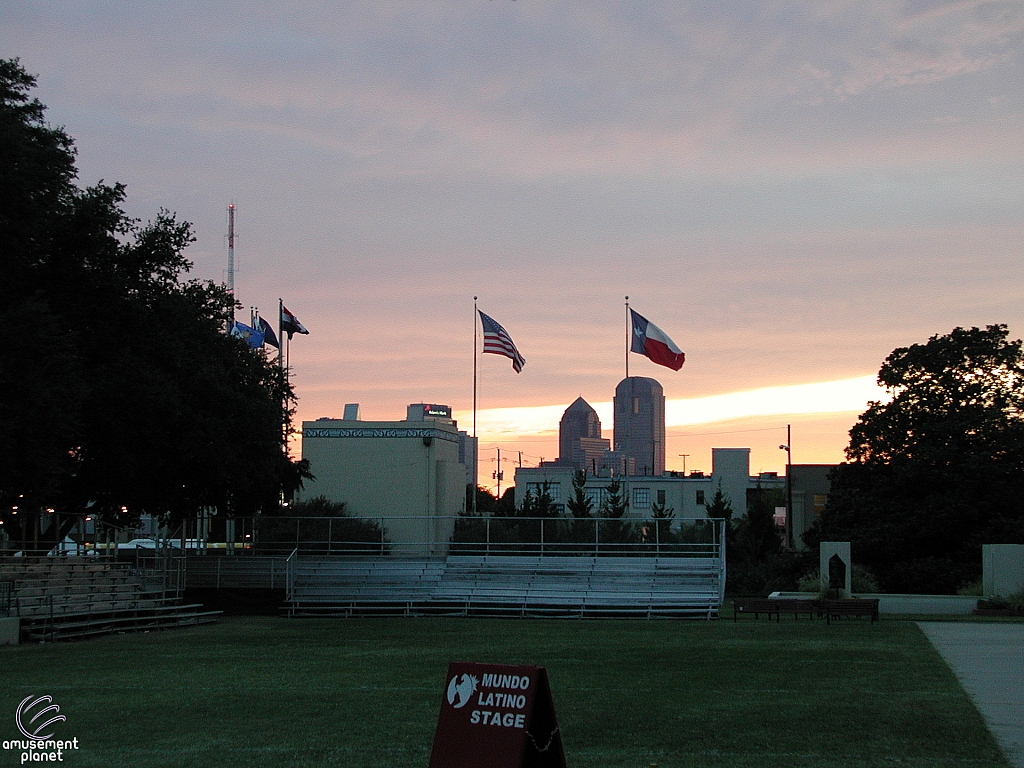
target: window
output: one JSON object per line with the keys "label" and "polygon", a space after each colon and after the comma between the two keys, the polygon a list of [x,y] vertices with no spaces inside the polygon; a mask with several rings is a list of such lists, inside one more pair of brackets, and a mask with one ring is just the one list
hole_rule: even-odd
{"label": "window", "polygon": [[705,504],[705,490],[696,490],[696,504],[699,506]]}
{"label": "window", "polygon": [[632,410],[634,414],[639,414],[640,412],[639,398],[633,398],[632,406]]}
{"label": "window", "polygon": [[633,506],[637,508],[646,508],[650,507],[650,489],[646,488],[633,488]]}
{"label": "window", "polygon": [[819,515],[822,513],[826,503],[827,495],[821,494],[814,494],[814,515]]}
{"label": "window", "polygon": [[606,488],[596,488],[592,489],[585,489],[586,497],[593,503],[595,511],[600,509],[603,504],[607,501],[608,493]]}
{"label": "window", "polygon": [[550,484],[531,482],[527,484],[527,493],[538,499],[545,489],[545,484],[547,487],[547,493],[550,500],[556,503],[560,501],[561,484]]}
{"label": "window", "polygon": [[665,490],[657,490],[657,504],[660,506],[664,506],[666,502],[666,494]]}

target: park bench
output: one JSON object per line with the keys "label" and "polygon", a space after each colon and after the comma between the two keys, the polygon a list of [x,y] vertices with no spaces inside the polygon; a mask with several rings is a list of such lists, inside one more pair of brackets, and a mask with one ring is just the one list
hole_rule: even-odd
{"label": "park bench", "polygon": [[818,609],[817,601],[806,599],[774,598],[737,598],[734,602],[734,623],[739,614],[752,614],[757,618],[764,613],[770,619],[774,614],[778,624],[782,613],[792,614],[797,619],[801,613],[813,618]]}
{"label": "park bench", "polygon": [[828,599],[820,601],[819,617],[824,616],[829,624],[832,618],[854,617],[869,616],[872,624],[879,619],[879,598],[852,598],[850,599]]}

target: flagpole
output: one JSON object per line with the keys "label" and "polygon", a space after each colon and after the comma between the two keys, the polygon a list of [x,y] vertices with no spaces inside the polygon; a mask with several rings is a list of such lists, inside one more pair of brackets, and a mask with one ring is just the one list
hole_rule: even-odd
{"label": "flagpole", "polygon": [[282,345],[279,349],[279,365],[283,370],[284,366],[284,353],[283,314],[283,299],[279,297],[278,330],[278,342]]}
{"label": "flagpole", "polygon": [[629,356],[632,327],[629,314],[629,296],[625,295],[626,326],[625,369],[626,379],[629,383],[629,401],[626,408],[626,454],[624,463],[625,477],[624,490],[627,510],[629,506],[629,487],[631,447],[631,440],[634,394],[633,383],[629,376]]}
{"label": "flagpole", "polygon": [[626,334],[625,357],[625,378],[629,378],[629,356],[631,333],[631,327],[629,315],[629,297],[627,294],[625,297],[626,321]]}
{"label": "flagpole", "polygon": [[474,332],[473,365],[473,458],[474,464],[472,482],[472,511],[475,517],[477,513],[477,490],[476,486],[478,473],[478,451],[477,428],[477,377],[478,345],[478,312],[477,303],[478,297],[474,295],[474,311],[473,316]]}

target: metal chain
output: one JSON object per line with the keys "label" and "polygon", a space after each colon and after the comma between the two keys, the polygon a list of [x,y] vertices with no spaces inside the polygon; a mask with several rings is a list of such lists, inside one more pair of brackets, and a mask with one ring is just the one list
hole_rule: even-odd
{"label": "metal chain", "polygon": [[542,748],[538,746],[534,738],[533,734],[528,731],[526,733],[532,743],[534,748],[540,753],[544,753],[550,748],[553,743],[554,737],[559,731],[559,727],[557,725],[554,730],[550,733],[548,742],[546,746]]}

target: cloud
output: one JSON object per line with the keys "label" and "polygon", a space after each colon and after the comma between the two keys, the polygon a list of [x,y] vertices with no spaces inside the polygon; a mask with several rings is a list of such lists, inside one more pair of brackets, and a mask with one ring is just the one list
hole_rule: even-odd
{"label": "cloud", "polygon": [[1017,2],[973,2],[953,3],[914,2],[865,4],[837,3],[817,5],[813,41],[827,39],[830,44],[813,51],[808,47],[804,49],[807,59],[800,68],[819,83],[825,91],[841,99],[858,96],[877,89],[902,89],[936,83],[1011,64],[1017,61],[1024,32],[1024,9]]}
{"label": "cloud", "polygon": [[[878,386],[874,376],[862,376],[843,380],[763,388],[697,398],[666,400],[666,424],[667,428],[710,424],[754,417],[818,414],[859,413],[864,411],[870,401],[885,401],[887,392]],[[530,436],[557,434],[559,421],[568,405],[484,409],[477,412],[477,432],[482,442],[494,442]],[[605,429],[610,429],[613,423],[613,407],[610,401],[590,403],[599,416]],[[472,411],[458,411],[454,416],[464,428],[472,422]]]}

